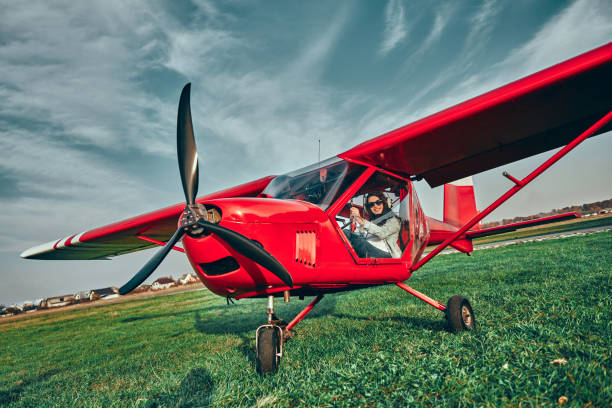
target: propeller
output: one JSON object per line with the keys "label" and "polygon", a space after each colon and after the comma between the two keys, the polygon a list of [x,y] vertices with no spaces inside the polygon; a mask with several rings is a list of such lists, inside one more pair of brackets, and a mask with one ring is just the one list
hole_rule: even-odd
{"label": "propeller", "polygon": [[[216,235],[242,255],[252,260],[267,269],[289,286],[293,287],[292,277],[282,264],[256,242],[230,229],[209,222],[197,217],[197,211],[193,211],[198,185],[198,159],[191,116],[190,103],[190,91],[191,85],[189,82],[183,89],[180,97],[177,121],[177,152],[179,169],[186,202],[186,207],[184,213],[184,218],[189,217],[188,222],[179,227],[170,239],[138,272],[134,277],[119,289],[120,295],[125,295],[137,287],[149,277],[161,263],[173,247],[191,227],[196,226],[203,231],[208,231]],[[190,224],[192,219],[196,222]]]}

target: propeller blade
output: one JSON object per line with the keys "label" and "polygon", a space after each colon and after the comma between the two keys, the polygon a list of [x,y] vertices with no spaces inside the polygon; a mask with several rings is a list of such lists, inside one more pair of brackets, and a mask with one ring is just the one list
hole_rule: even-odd
{"label": "propeller blade", "polygon": [[184,192],[187,204],[193,205],[196,197],[198,186],[198,158],[193,129],[190,106],[190,90],[191,84],[187,83],[183,89],[180,97],[177,121],[177,143],[178,163]]}
{"label": "propeller blade", "polygon": [[133,278],[119,289],[119,293],[123,295],[127,294],[137,287],[149,277],[155,270],[173,247],[181,238],[185,232],[183,228],[179,226],[179,228],[170,239],[163,248],[162,248],[147,262]]}
{"label": "propeller blade", "polygon": [[198,225],[207,230],[217,235],[239,253],[264,267],[274,274],[288,286],[293,288],[293,281],[291,276],[282,264],[268,252],[248,238],[232,230],[203,220],[199,220]]}

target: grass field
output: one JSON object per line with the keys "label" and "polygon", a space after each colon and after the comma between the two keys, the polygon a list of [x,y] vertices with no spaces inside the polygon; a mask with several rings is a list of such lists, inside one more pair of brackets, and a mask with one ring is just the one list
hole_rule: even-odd
{"label": "grass field", "polygon": [[[243,300],[227,307],[224,299],[199,291],[61,313],[0,324],[0,406],[21,407],[46,406],[76,407],[253,406],[558,406],[559,397],[568,397],[564,407],[612,406],[612,383],[610,375],[612,336],[612,231],[591,235],[502,247],[474,253],[471,257],[459,254],[439,257],[421,270],[407,283],[444,303],[453,294],[463,294],[472,300],[478,329],[454,335],[444,331],[443,315],[392,285],[326,297],[296,329],[297,335],[286,344],[286,355],[276,376],[259,377],[254,371],[254,330],[265,320],[265,300]],[[277,302],[279,315],[290,318],[310,301],[293,299],[287,306]],[[567,359],[565,364],[550,363],[557,359]]]}

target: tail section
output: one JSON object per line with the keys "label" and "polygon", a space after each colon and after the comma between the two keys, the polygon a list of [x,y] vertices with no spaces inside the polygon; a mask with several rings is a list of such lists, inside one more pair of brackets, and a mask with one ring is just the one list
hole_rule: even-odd
{"label": "tail section", "polygon": [[[479,213],[476,207],[473,183],[471,176],[464,178],[444,185],[444,206],[443,221],[454,226],[461,227]],[[473,229],[481,229],[481,223],[474,225]]]}

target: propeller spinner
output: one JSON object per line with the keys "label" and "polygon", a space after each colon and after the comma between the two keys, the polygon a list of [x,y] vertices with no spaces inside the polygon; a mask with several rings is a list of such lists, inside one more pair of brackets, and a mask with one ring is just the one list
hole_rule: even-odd
{"label": "propeller spinner", "polygon": [[281,279],[288,286],[293,287],[293,281],[291,276],[284,266],[269,253],[253,241],[243,235],[222,226],[208,222],[200,205],[195,203],[198,185],[198,160],[190,109],[190,91],[191,85],[189,82],[183,89],[180,97],[177,121],[177,152],[180,175],[186,200],[186,204],[181,225],[170,239],[139,271],[134,277],[119,289],[120,295],[125,295],[137,287],[149,277],[161,263],[175,244],[187,233],[191,235],[197,235],[207,231],[216,235],[223,240],[236,251],[264,267]]}

